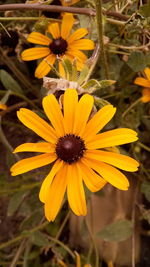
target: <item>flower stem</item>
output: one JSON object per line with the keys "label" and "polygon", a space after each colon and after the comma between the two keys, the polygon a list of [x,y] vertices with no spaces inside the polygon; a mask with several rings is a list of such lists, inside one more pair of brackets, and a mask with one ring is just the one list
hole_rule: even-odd
{"label": "flower stem", "polygon": [[131,109],[141,102],[141,98],[140,98],[138,99],[137,99],[134,103],[129,106],[129,109],[128,107],[122,115],[122,118],[124,118]]}
{"label": "flower stem", "polygon": [[102,62],[104,67],[105,74],[105,78],[108,79],[109,79],[108,68],[107,60],[106,55],[104,44],[104,40],[103,39],[104,35],[103,30],[103,22],[102,5],[102,0],[95,0],[96,14],[97,25],[98,31],[98,36],[100,47]]}

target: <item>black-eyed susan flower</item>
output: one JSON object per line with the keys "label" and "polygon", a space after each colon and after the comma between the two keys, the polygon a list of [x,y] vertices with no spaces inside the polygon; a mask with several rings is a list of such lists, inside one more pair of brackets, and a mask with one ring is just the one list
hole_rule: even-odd
{"label": "black-eyed susan flower", "polygon": [[[80,50],[92,50],[94,47],[94,41],[87,39],[82,38],[89,33],[86,28],[81,28],[70,34],[74,21],[73,15],[69,13],[64,13],[62,21],[61,26],[57,23],[53,23],[49,24],[47,31],[52,37],[52,39],[47,36],[42,34],[38,32],[33,32],[28,36],[27,40],[32,43],[39,45],[43,45],[43,47],[36,47],[27,49],[22,52],[21,56],[22,60],[27,61],[44,58],[37,67],[35,71],[35,75],[37,78],[41,78],[48,74],[51,69],[51,65],[55,64],[56,59],[61,59],[65,57],[69,58],[72,62],[76,58],[78,70],[81,70],[85,61],[87,60],[86,55]],[[59,70],[60,74],[64,75],[64,69],[62,65],[61,61],[59,61]]]}
{"label": "black-eyed susan flower", "polygon": [[58,102],[53,94],[44,97],[43,102],[43,107],[46,114],[52,125],[52,126],[39,117],[38,115],[28,109],[22,108],[17,112],[18,117],[21,122],[45,140],[44,142],[38,143],[26,143],[19,146],[15,149],[14,153],[27,151],[36,152],[40,152],[44,154],[21,160],[12,166],[11,171],[13,176],[18,175],[54,162],[52,169],[43,182],[41,187],[39,196],[41,201],[45,204],[45,212],[46,218],[50,221],[54,220],[60,208],[65,192],[67,191],[68,200],[71,208],[76,215],[86,215],[87,211],[83,181],[90,191],[95,192],[101,189],[107,182],[122,190],[127,190],[129,186],[129,182],[123,173],[120,172],[117,168],[127,171],[133,172],[137,170],[138,162],[130,157],[116,153],[105,151],[105,148],[133,142],[137,140],[137,133],[130,129],[124,128],[116,129],[101,133],[98,133],[111,119],[114,115],[116,110],[112,105],[107,105],[102,108],[89,120],[94,102],[94,97],[85,93],[78,102],[78,95],[76,89],[67,89],[64,94],[63,101],[63,114],[58,103]]}
{"label": "black-eyed susan flower", "polygon": [[141,101],[144,103],[146,103],[150,101],[150,68],[145,68],[144,71],[146,78],[142,77],[137,77],[134,81],[134,83],[145,88],[142,90],[142,94]]}

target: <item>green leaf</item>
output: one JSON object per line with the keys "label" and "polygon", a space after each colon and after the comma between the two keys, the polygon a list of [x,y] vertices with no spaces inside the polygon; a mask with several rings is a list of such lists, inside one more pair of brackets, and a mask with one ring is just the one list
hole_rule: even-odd
{"label": "green leaf", "polygon": [[1,81],[3,85],[6,89],[16,93],[20,93],[23,94],[23,92],[20,86],[17,81],[13,79],[11,75],[9,73],[2,69],[1,71],[0,69],[0,81]]}
{"label": "green leaf", "polygon": [[82,71],[80,73],[78,80],[78,84],[81,85],[83,83],[89,72],[89,67],[86,65],[84,65]]}
{"label": "green leaf", "polygon": [[40,247],[42,246],[46,246],[50,245],[50,243],[47,238],[46,235],[41,232],[38,231],[34,232],[31,236],[31,242],[36,245]]}
{"label": "green leaf", "polygon": [[99,232],[98,235],[100,238],[106,241],[112,242],[117,241],[115,242],[120,242],[125,240],[129,238],[132,234],[132,222],[128,220],[120,220],[112,224],[108,225]]}
{"label": "green leaf", "polygon": [[146,57],[145,56],[143,52],[141,52],[135,51],[134,53],[133,51],[129,57],[129,61],[128,59],[127,65],[135,72],[142,71],[147,65]]}
{"label": "green leaf", "polygon": [[22,192],[18,192],[16,193],[11,197],[8,205],[7,214],[8,216],[12,216],[14,213],[18,208],[22,201],[24,197],[24,194]]}
{"label": "green leaf", "polygon": [[143,182],[141,186],[141,192],[145,195],[146,199],[150,202],[150,182],[146,182],[148,181],[144,182]]}

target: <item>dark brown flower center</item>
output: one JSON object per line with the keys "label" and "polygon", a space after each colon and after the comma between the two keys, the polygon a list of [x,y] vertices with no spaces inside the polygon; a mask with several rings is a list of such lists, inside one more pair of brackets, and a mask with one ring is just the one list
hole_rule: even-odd
{"label": "dark brown flower center", "polygon": [[56,153],[58,157],[59,158],[65,162],[66,162],[69,164],[73,163],[79,160],[83,155],[86,148],[85,147],[84,141],[78,136],[76,136],[73,134],[68,134],[63,137],[59,138],[58,142],[56,146]]}
{"label": "dark brown flower center", "polygon": [[53,54],[57,55],[61,55],[65,53],[67,49],[68,45],[66,40],[65,40],[61,37],[57,39],[55,39],[53,40],[49,47]]}

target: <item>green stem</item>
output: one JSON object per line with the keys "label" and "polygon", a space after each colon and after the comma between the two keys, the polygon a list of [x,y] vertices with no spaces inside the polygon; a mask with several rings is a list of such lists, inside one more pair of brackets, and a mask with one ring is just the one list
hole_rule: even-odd
{"label": "green stem", "polygon": [[128,107],[122,115],[122,119],[123,118],[126,116],[129,111],[131,111],[131,109],[141,102],[141,98],[137,99],[134,103],[129,106],[129,109]]}
{"label": "green stem", "polygon": [[104,44],[104,40],[103,23],[102,5],[102,0],[95,0],[96,13],[96,17],[98,30],[98,36],[100,47],[102,62],[103,66],[104,66],[105,76],[106,79],[109,79],[108,68],[107,60]]}
{"label": "green stem", "polygon": [[[34,21],[41,20],[41,17],[0,17],[0,21]],[[45,17],[42,19],[50,21],[51,23],[51,21],[54,22],[56,21],[57,22],[61,20],[51,18],[47,18]]]}
{"label": "green stem", "polygon": [[148,147],[142,143],[140,142],[138,142],[138,145],[147,151],[150,152],[150,147]]}

